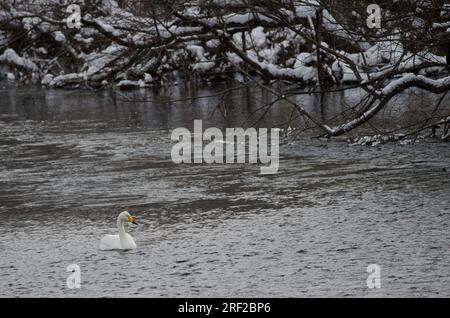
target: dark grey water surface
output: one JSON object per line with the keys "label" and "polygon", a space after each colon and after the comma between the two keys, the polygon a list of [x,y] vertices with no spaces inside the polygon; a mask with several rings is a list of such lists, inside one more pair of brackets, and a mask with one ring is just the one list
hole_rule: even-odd
{"label": "dark grey water surface", "polygon": [[[217,93],[222,87],[193,88],[181,86],[164,92],[149,91],[115,95],[109,92],[71,91],[47,91],[36,88],[3,87],[0,92],[0,296],[119,296],[271,296],[450,296],[449,208],[450,204],[450,148],[447,144],[425,140],[412,145],[386,144],[375,147],[351,146],[343,140],[331,141],[312,140],[306,137],[284,143],[281,147],[279,174],[262,176],[257,165],[232,164],[224,165],[189,164],[177,165],[172,163],[170,133],[176,127],[192,127],[194,119],[204,119],[205,125],[221,127],[237,127],[268,97],[256,89],[233,91],[224,101],[226,107],[214,111],[218,98],[171,102],[166,96],[177,99]],[[133,210],[140,225],[127,228],[135,238],[139,249],[126,252],[98,250],[102,235],[116,233],[115,218],[123,210]],[[287,106],[280,105],[257,125],[280,127],[290,114]],[[81,267],[82,288],[77,290],[68,289],[66,267],[74,262]],[[368,289],[366,267],[374,262],[381,267],[381,289]],[[329,96],[328,107],[339,107],[353,96]],[[304,97],[304,107],[314,107],[314,97]],[[131,103],[125,99],[131,97],[152,100]]]}

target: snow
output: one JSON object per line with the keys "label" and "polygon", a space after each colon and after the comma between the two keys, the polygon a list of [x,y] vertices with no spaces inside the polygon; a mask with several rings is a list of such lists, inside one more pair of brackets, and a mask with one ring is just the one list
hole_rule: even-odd
{"label": "snow", "polygon": [[150,75],[152,74],[146,73],[144,75],[144,82],[148,84],[149,83],[153,82],[153,77]]}
{"label": "snow", "polygon": [[394,80],[382,89],[382,95],[388,95],[394,92],[398,88],[406,83],[416,81],[420,81],[431,86],[438,88],[444,86],[450,85],[450,76],[436,80],[431,79],[426,77],[422,75],[416,75],[412,73],[407,73],[398,79]]}
{"label": "snow", "polygon": [[315,17],[316,13],[316,8],[319,4],[317,1],[313,0],[305,0],[300,3],[300,5],[295,6],[295,15],[301,18],[311,18]]}
{"label": "snow", "polygon": [[26,17],[22,19],[22,23],[23,23],[25,29],[28,31],[32,30],[32,29],[40,24],[41,20],[40,18],[36,17]]}
{"label": "snow", "polygon": [[227,59],[231,62],[229,63],[237,65],[239,64],[243,61],[242,60],[236,53],[232,53],[228,52],[226,53]]}
{"label": "snow", "polygon": [[119,30],[118,32],[113,26],[104,22],[99,19],[94,19],[95,22],[103,31],[108,33],[111,34],[116,37],[120,36]]}
{"label": "snow", "polygon": [[[197,73],[207,81],[209,73],[233,74],[237,82],[246,78],[238,72],[244,61],[233,51],[222,46],[217,34],[198,24],[186,22],[173,16],[155,24],[149,17],[135,15],[119,7],[116,1],[103,0],[98,3],[99,10],[84,14],[83,19],[95,23],[95,28],[84,25],[78,30],[67,31],[60,23],[50,23],[32,15],[28,6],[0,11],[0,22],[15,16],[15,22],[26,30],[25,40],[32,42],[43,35],[52,36],[55,41],[45,48],[39,45],[25,47],[16,53],[12,48],[7,48],[0,56],[0,62],[19,69],[14,74],[20,80],[30,78],[28,72],[40,79],[44,86],[64,85],[63,81],[89,80],[101,82],[106,79],[113,84],[128,79],[127,73],[134,73],[136,81],[125,82],[120,85],[140,86],[165,80],[175,80],[170,74],[179,69],[184,76],[180,66],[190,63],[186,69]],[[183,15],[194,17],[213,28],[221,35],[229,35],[237,48],[244,48],[246,57],[274,76],[307,84],[315,84],[318,79],[316,63],[317,53],[314,45],[309,39],[314,36],[316,12],[319,1],[315,0],[294,1],[279,10],[291,21],[296,18],[294,27],[300,34],[286,27],[272,25],[277,22],[264,14],[242,10],[219,17],[198,8],[202,3],[194,2],[184,8]],[[401,84],[398,80],[408,81],[414,79],[409,73],[416,67],[421,66],[420,76],[438,78],[448,74],[445,56],[436,55],[437,50],[411,53],[401,44],[404,39],[399,33],[370,44],[363,38],[347,30],[331,12],[324,9],[322,24],[327,33],[336,37],[336,41],[344,40],[355,45],[350,52],[339,51],[340,57],[324,51],[323,70],[337,83],[366,83],[370,80],[383,80],[392,76],[393,71],[401,78],[387,84],[384,93],[388,93]],[[60,50],[58,43],[65,43],[68,50],[82,62],[73,69],[73,74],[63,74],[73,66],[68,65],[66,55],[56,55]],[[0,33],[0,44],[4,47],[15,35],[3,29]],[[161,35],[168,48],[148,47],[154,42],[156,34]],[[440,32],[450,28],[450,23],[442,19],[432,26]],[[331,43],[325,36],[323,46],[332,48]],[[136,54],[136,46],[142,54],[135,60],[130,59]],[[427,85],[442,85],[442,83],[426,81]],[[412,25],[420,26],[421,21],[413,20]],[[237,0],[232,3],[242,7],[242,2]],[[50,21],[56,17],[49,15],[45,17]],[[229,4],[229,0],[219,1]],[[349,13],[358,16],[356,12]]]}
{"label": "snow", "polygon": [[215,62],[209,62],[205,56],[205,51],[203,47],[198,45],[188,45],[186,48],[195,58],[197,62],[192,65],[192,69],[198,71],[206,71],[211,69],[215,66]]}
{"label": "snow", "polygon": [[36,52],[44,55],[47,55],[48,53],[47,49],[44,48],[44,47],[40,47],[36,49]]}
{"label": "snow", "polygon": [[126,80],[121,80],[116,86],[122,89],[137,88],[144,88],[147,86],[145,82],[141,80],[136,81]]}
{"label": "snow", "polygon": [[61,31],[57,31],[53,33],[53,38],[54,36],[55,41],[60,42],[66,42],[66,38],[62,32]]}
{"label": "snow", "polygon": [[202,30],[202,27],[191,27],[179,26],[175,25],[168,28],[170,29],[166,30],[164,27],[164,29],[160,29],[160,34],[163,36],[169,37],[173,35],[182,35],[188,33],[193,33],[198,32]]}
{"label": "snow", "polygon": [[132,40],[135,45],[139,46],[139,45],[143,46],[145,44],[146,40],[146,34],[141,32],[138,32],[138,33],[133,36],[132,35]]}
{"label": "snow", "polygon": [[[358,82],[358,78],[357,76],[350,66],[346,63],[341,62],[340,65],[342,70],[342,74],[343,76],[341,81],[344,83],[351,83]],[[363,82],[368,80],[367,74],[358,72],[357,74],[358,74],[363,78]]]}
{"label": "snow", "polygon": [[28,59],[20,57],[13,49],[9,48],[4,51],[2,55],[0,55],[0,63],[11,64],[13,64],[24,68],[30,71],[37,71],[38,67],[37,69],[37,65]]}
{"label": "snow", "polygon": [[54,77],[47,85],[50,87],[60,87],[67,83],[68,82],[73,81],[75,82],[80,81],[84,79],[84,74],[82,73],[72,73],[68,74],[65,74]]}
{"label": "snow", "polygon": [[266,35],[264,31],[264,28],[260,26],[253,29],[250,34],[252,41],[256,46],[260,48],[264,46],[266,43]]}
{"label": "snow", "polygon": [[88,46],[92,44],[94,41],[93,37],[89,37],[85,38],[79,33],[78,33],[72,38],[77,41],[83,43]]}
{"label": "snow", "polygon": [[203,47],[198,45],[189,45],[185,48],[189,51],[194,55],[197,60],[201,61],[205,61],[206,59],[204,55],[205,53],[205,51]]}
{"label": "snow", "polygon": [[45,22],[40,23],[39,25],[39,29],[44,33],[49,33],[52,29],[53,28],[51,24],[47,22],[43,21]]}
{"label": "snow", "polygon": [[304,66],[309,63],[317,61],[316,60],[316,56],[310,53],[302,52],[301,53],[297,55],[295,65],[294,63],[294,68],[298,68]]}
{"label": "snow", "polygon": [[343,76],[343,70],[341,65],[339,61],[340,60],[335,60],[332,65],[332,71],[334,78],[340,82],[342,80]]}
{"label": "snow", "polygon": [[41,84],[45,86],[51,86],[52,80],[53,82],[54,76],[51,74],[46,74],[42,80],[41,79]]}
{"label": "snow", "polygon": [[106,65],[124,53],[127,48],[116,43],[113,43],[104,50],[98,53],[92,53],[85,56],[86,64],[82,68],[82,70],[86,70],[87,75],[91,75],[96,73],[103,69]]}
{"label": "snow", "polygon": [[220,19],[216,17],[211,18],[207,18],[207,19],[203,21],[211,27],[214,27],[222,24],[222,20],[224,24],[239,24],[237,25],[247,24],[257,19],[261,21],[267,22],[271,22],[274,21],[270,18],[264,15],[256,13],[255,14],[251,13],[241,13],[243,14],[231,13],[233,14],[226,15]]}
{"label": "snow", "polygon": [[215,63],[213,62],[200,62],[193,64],[192,68],[194,69],[192,70],[200,71],[204,72],[212,69],[213,67],[214,69]]}
{"label": "snow", "polygon": [[234,80],[239,83],[244,83],[245,81],[245,79],[243,75],[239,72],[234,72],[233,75]]}
{"label": "snow", "polygon": [[94,36],[99,34],[99,33],[95,28],[89,27],[84,27],[80,30],[80,34],[84,37],[86,38]]}
{"label": "snow", "polygon": [[213,40],[210,40],[206,42],[206,46],[209,48],[216,48],[220,45],[220,41],[216,39],[211,39]]}

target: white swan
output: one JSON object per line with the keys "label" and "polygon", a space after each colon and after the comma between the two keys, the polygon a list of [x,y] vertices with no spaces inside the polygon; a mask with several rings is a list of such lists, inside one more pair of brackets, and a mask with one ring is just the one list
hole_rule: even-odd
{"label": "white swan", "polygon": [[132,236],[125,232],[124,225],[125,222],[129,222],[135,224],[136,224],[134,217],[130,215],[129,211],[125,211],[120,213],[117,219],[117,224],[119,235],[107,235],[102,238],[100,244],[100,250],[113,250],[115,249],[128,250],[136,249],[136,245],[134,240]]}

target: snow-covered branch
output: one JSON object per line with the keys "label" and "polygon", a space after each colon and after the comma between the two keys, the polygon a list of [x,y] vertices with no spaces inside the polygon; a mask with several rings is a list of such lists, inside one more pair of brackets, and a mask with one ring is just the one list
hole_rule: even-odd
{"label": "snow-covered branch", "polygon": [[330,126],[315,119],[303,109],[296,108],[329,135],[339,135],[361,125],[377,114],[393,96],[411,87],[417,87],[438,95],[448,89],[450,49],[450,15],[441,7],[443,14],[439,15],[439,0],[429,8],[422,2],[399,1],[384,5],[383,10],[386,21],[380,29],[372,30],[366,26],[366,1],[343,0],[343,8],[351,4],[353,9],[350,13],[326,0],[271,1],[267,0],[249,1],[240,0],[230,1],[207,0],[188,2],[161,3],[158,7],[137,10],[132,3],[111,0],[81,1],[81,28],[70,28],[67,23],[67,3],[54,0],[36,1],[31,5],[24,0],[5,0],[0,6],[0,66],[11,77],[22,83],[38,82],[48,87],[102,87],[116,85],[120,88],[139,88],[174,81],[180,78],[187,80],[198,79],[207,81],[231,78],[244,82],[250,77],[265,84],[275,81],[294,83],[304,86],[319,87],[321,92],[350,84],[364,89],[371,102],[356,108],[348,122]]}

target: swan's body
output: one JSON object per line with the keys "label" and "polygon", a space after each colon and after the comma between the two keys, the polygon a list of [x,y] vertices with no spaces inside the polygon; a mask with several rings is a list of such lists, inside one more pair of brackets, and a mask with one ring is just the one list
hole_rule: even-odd
{"label": "swan's body", "polygon": [[102,238],[100,245],[100,249],[105,250],[111,250],[120,249],[129,250],[136,249],[136,245],[134,240],[132,236],[128,233],[124,233],[125,237],[121,241],[120,235],[107,235]]}
{"label": "swan's body", "polygon": [[125,232],[124,226],[125,222],[131,222],[136,224],[133,217],[126,211],[120,213],[117,219],[117,224],[119,235],[107,235],[102,238],[100,244],[100,250],[113,250],[115,249],[128,250],[136,249],[136,245],[134,240],[132,236]]}

